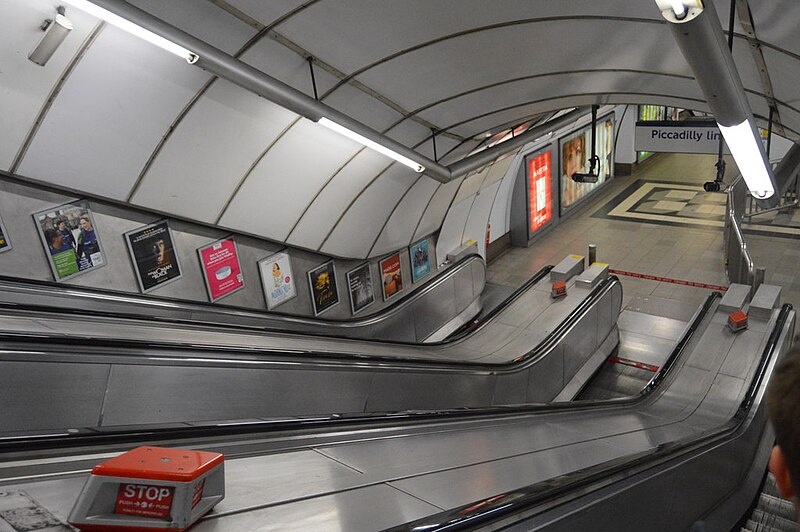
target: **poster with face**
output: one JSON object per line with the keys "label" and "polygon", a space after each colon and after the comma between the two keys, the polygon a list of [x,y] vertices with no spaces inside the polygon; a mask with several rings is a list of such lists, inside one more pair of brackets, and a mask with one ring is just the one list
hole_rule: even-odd
{"label": "poster with face", "polygon": [[63,281],[106,265],[104,254],[91,212],[86,201],[81,201],[53,208],[33,214],[36,225],[56,281]]}
{"label": "poster with face", "polygon": [[296,296],[295,280],[293,276],[290,258],[287,253],[277,253],[259,261],[258,265],[268,309],[271,310]]}
{"label": "poster with face", "polygon": [[129,232],[124,235],[133,263],[140,289],[143,294],[180,278],[182,274],[176,251],[173,242],[172,234],[167,221],[163,220]]}
{"label": "poster with face", "polygon": [[375,300],[371,275],[370,264],[365,263],[347,273],[347,279],[352,313],[355,314],[372,304]]}
{"label": "poster with face", "polygon": [[205,280],[207,289],[211,302],[215,301],[244,288],[244,282],[241,270],[236,247],[233,237],[229,237],[215,242],[197,250],[200,259],[201,267]]}
{"label": "poster with face", "polygon": [[415,283],[419,281],[431,273],[431,262],[429,248],[429,244],[427,239],[424,239],[410,246],[409,251],[409,255],[411,263],[412,278],[412,282]]}
{"label": "poster with face", "polygon": [[383,299],[386,300],[392,297],[398,293],[403,289],[403,283],[399,253],[380,261],[380,265],[382,284]]}
{"label": "poster with face", "polygon": [[315,317],[339,303],[339,299],[336,283],[335,270],[333,261],[329,261],[308,272],[308,277],[312,298]]}
{"label": "poster with face", "polygon": [[560,182],[560,204],[562,213],[600,187],[609,178],[613,177],[614,157],[613,141],[614,123],[613,115],[598,119],[597,126],[596,151],[599,158],[598,178],[597,183],[576,183],[570,177],[576,173],[587,173],[590,167],[591,143],[595,140],[592,131],[591,124],[564,137],[560,141],[560,161],[561,165]]}

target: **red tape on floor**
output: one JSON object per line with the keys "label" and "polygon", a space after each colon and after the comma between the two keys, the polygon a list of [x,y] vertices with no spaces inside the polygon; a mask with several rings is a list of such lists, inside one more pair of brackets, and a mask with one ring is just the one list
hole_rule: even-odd
{"label": "red tape on floor", "polygon": [[720,291],[727,291],[728,287],[703,283],[667,278],[639,273],[622,271],[622,270],[609,269],[609,273],[637,278],[681,285],[701,288]]}
{"label": "red tape on floor", "polygon": [[659,369],[658,366],[648,364],[628,359],[617,357],[617,356],[608,358],[608,362],[616,364],[620,364],[634,367],[640,369],[641,369],[656,373]]}

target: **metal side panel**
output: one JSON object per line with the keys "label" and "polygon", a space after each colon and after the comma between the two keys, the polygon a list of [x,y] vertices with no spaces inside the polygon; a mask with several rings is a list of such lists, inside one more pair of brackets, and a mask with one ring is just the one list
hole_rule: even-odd
{"label": "metal side panel", "polygon": [[494,384],[497,377],[493,375],[474,375],[442,373],[438,374],[387,373],[376,374],[369,388],[365,411],[387,411],[419,409],[456,408],[467,406],[479,406],[491,404]]}
{"label": "metal side panel", "polygon": [[204,519],[191,528],[193,532],[241,531],[273,531],[296,530],[342,532],[371,532],[395,526],[436,512],[440,509],[390,486],[381,484],[373,486],[336,493],[306,501],[253,510],[248,512]]}
{"label": "metal side panel", "polygon": [[558,345],[544,358],[536,363],[529,371],[529,379],[527,389],[527,401],[532,402],[542,402],[549,401],[561,391],[564,385],[564,345]]}
{"label": "metal side panel", "polygon": [[426,338],[438,328],[449,321],[460,313],[464,309],[459,307],[456,303],[456,286],[455,279],[450,279],[437,288],[438,297],[430,299],[425,307],[412,311],[405,316],[403,321],[410,321],[413,325],[416,341],[420,342]]}
{"label": "metal side panel", "polygon": [[527,402],[527,386],[529,379],[528,371],[520,371],[518,372],[501,374],[497,376],[492,404],[495,405],[521,404]]}
{"label": "metal side panel", "polygon": [[389,483],[401,489],[405,492],[444,508],[451,508],[485,498],[487,493],[502,493],[512,491],[516,488],[542,481],[580,469],[596,463],[611,460],[625,455],[627,451],[597,441],[563,446],[465,467],[427,474]]}
{"label": "metal side panel", "polygon": [[0,396],[2,400],[0,411],[0,431],[25,431],[75,427],[96,426],[100,418],[110,366],[105,364],[33,363],[2,361],[0,365]]}
{"label": "metal side panel", "polygon": [[325,371],[263,370],[248,368],[230,368],[115,365],[110,381],[105,409],[104,426],[159,422],[257,418],[261,417],[362,411],[371,376],[364,372]]}

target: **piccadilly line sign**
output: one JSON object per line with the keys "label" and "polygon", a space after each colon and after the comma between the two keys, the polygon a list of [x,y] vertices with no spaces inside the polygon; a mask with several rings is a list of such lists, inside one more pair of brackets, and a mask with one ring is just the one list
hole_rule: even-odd
{"label": "piccadilly line sign", "polygon": [[[719,129],[715,123],[706,121],[698,122],[655,122],[641,121],[636,123],[634,142],[635,151],[707,154],[717,154],[721,135]],[[727,146],[723,144],[724,153],[729,153]]]}

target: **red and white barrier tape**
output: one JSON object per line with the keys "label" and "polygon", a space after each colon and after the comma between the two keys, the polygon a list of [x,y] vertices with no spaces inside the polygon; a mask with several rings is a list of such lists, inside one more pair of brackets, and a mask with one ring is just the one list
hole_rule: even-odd
{"label": "red and white barrier tape", "polygon": [[628,359],[617,357],[617,356],[608,358],[608,362],[616,364],[620,364],[634,367],[640,369],[646,370],[654,373],[658,371],[660,367],[653,365]]}
{"label": "red and white barrier tape", "polygon": [[609,273],[613,274],[663,282],[712,290],[723,291],[721,292],[727,291],[728,287],[703,283],[667,278],[645,274],[612,269],[609,269]]}

